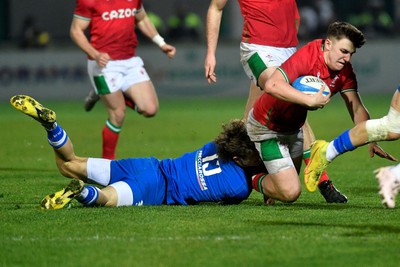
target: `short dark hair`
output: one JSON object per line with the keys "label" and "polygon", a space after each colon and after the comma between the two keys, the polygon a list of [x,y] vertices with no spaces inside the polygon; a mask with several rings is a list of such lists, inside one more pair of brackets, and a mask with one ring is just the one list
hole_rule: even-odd
{"label": "short dark hair", "polygon": [[346,22],[334,22],[329,25],[327,32],[327,38],[334,38],[338,40],[343,39],[341,38],[346,38],[350,40],[356,48],[359,48],[363,46],[366,41],[364,35],[361,31],[351,24]]}
{"label": "short dark hair", "polygon": [[222,125],[223,131],[213,140],[217,147],[217,152],[219,157],[222,161],[226,161],[231,160],[235,156],[245,159],[253,155],[258,152],[255,147],[254,143],[250,140],[243,120],[235,119],[227,123]]}

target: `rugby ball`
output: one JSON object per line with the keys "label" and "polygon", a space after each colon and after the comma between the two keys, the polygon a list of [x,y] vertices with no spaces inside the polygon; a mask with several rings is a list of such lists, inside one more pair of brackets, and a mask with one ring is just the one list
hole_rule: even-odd
{"label": "rugby ball", "polygon": [[292,84],[293,87],[298,90],[306,94],[308,94],[312,95],[318,92],[321,88],[321,86],[325,86],[323,93],[323,95],[327,96],[330,92],[329,88],[323,80],[317,77],[308,75],[309,76],[302,76],[296,79]]}

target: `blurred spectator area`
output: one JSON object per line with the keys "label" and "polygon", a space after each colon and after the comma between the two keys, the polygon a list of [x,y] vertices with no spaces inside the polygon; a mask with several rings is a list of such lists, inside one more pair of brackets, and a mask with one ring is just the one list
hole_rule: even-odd
{"label": "blurred spectator area", "polygon": [[400,23],[400,0],[313,0],[297,0],[301,21],[299,32],[299,37],[304,40],[324,37],[326,32],[327,26],[333,21],[338,20],[350,22],[364,32],[368,39],[381,38],[392,38],[400,33],[399,29]]}
{"label": "blurred spectator area", "polygon": [[[0,43],[13,43],[17,44],[21,37],[24,18],[31,17],[35,19],[40,26],[42,30],[48,32],[54,43],[63,43],[72,45],[69,35],[69,29],[75,4],[75,1],[35,0],[0,0]],[[348,21],[350,20],[357,21],[357,16],[360,12],[364,12],[369,5],[369,1],[379,1],[383,2],[383,9],[392,20],[393,24],[392,32],[382,37],[393,36],[399,36],[400,30],[400,0],[298,0],[297,3],[303,14],[301,29],[301,38],[304,39],[319,37],[325,33],[327,20],[335,19]],[[195,12],[201,20],[201,24],[205,27],[206,21],[206,17],[209,1],[189,0],[146,0],[143,5],[148,5],[151,10],[161,18],[164,24],[164,28],[167,28],[168,20],[172,15],[177,13],[177,8],[180,4],[184,4],[191,12]],[[221,27],[220,40],[239,40],[242,28],[242,17],[241,17],[238,4],[236,0],[230,0],[224,10],[224,14]],[[204,42],[204,27],[202,33],[203,36],[201,42]],[[168,39],[167,32],[165,29],[164,35]],[[310,29],[304,29],[309,23]],[[376,38],[371,35],[366,38]]]}

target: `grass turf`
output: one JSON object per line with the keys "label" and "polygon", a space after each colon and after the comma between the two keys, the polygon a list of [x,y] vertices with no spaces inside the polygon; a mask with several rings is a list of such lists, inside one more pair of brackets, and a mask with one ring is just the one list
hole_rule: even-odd
{"label": "grass turf", "polygon": [[[263,206],[261,194],[253,192],[249,199],[236,206],[219,206],[215,204],[203,204],[195,206],[175,206],[100,208],[84,208],[78,205],[74,208],[56,211],[44,211],[39,209],[38,202],[47,194],[57,191],[67,184],[68,180],[59,174],[55,165],[53,153],[47,144],[45,132],[37,122],[13,109],[7,102],[0,103],[0,124],[3,128],[0,141],[0,266],[280,266],[398,266],[400,241],[400,209],[387,210],[381,205],[372,171],[378,167],[394,164],[379,158],[369,159],[367,147],[345,154],[328,167],[328,173],[335,185],[350,198],[348,204],[328,204],[319,193],[309,193],[304,189],[298,201],[290,205],[278,203],[274,206]],[[174,157],[198,147],[210,140],[219,133],[221,123],[242,116],[245,99],[187,99],[183,100],[161,100],[160,112],[155,118],[146,119],[128,111],[116,154],[118,158],[155,156],[159,158]],[[50,102],[37,99],[47,106],[56,110],[59,122],[68,133],[73,143],[77,155],[99,157],[101,149],[101,132],[105,119],[105,111],[101,104],[88,113],[83,112],[82,103],[74,102]],[[309,113],[309,121],[317,137],[329,140],[353,125],[340,99],[335,99],[325,109]],[[364,101],[374,119],[387,114],[391,96],[367,96]],[[380,142],[382,148],[400,158],[400,150],[397,142]]]}

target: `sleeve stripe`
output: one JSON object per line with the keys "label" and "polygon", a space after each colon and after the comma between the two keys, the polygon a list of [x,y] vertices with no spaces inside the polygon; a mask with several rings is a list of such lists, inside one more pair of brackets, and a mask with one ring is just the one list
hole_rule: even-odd
{"label": "sleeve stripe", "polygon": [[281,72],[285,79],[287,83],[290,83],[290,81],[287,75],[284,70],[280,67],[278,67],[277,70],[279,70]]}

